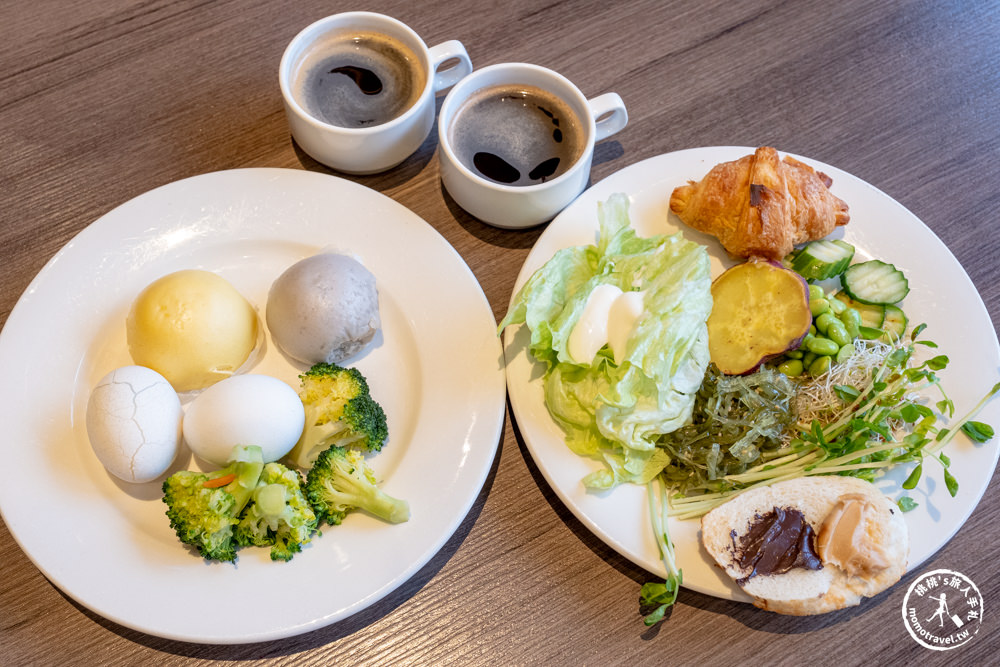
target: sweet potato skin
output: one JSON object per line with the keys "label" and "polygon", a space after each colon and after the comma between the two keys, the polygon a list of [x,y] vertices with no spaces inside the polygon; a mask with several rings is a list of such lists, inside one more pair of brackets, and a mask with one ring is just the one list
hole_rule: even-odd
{"label": "sweet potato skin", "polygon": [[776,262],[753,259],[724,271],[712,284],[713,308],[707,322],[711,360],[727,375],[740,375],[753,372],[763,363],[788,350],[798,347],[813,321],[809,307],[808,283],[799,275]]}

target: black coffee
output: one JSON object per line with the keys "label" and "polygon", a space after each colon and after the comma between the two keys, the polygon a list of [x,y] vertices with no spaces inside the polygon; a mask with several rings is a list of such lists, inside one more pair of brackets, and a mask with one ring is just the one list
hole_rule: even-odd
{"label": "black coffee", "polygon": [[407,46],[388,36],[376,33],[358,32],[333,37],[316,45],[304,61],[296,86],[299,100],[312,116],[332,125],[351,128],[369,127],[385,123],[401,115],[419,99],[426,81],[419,59]]}
{"label": "black coffee", "polygon": [[457,156],[466,167],[494,182],[518,186],[538,184],[556,178],[567,170],[583,154],[584,130],[578,118],[561,98],[536,87],[510,84],[485,89],[474,94],[458,110],[452,122],[450,139]]}

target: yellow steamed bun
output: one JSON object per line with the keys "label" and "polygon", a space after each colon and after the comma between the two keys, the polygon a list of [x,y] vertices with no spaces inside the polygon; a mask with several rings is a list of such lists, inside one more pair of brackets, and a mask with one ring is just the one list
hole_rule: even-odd
{"label": "yellow steamed bun", "polygon": [[246,361],[256,345],[258,333],[257,315],[253,307],[229,282],[212,272],[200,270],[182,270],[165,276],[153,282],[140,293],[133,303],[126,321],[128,347],[134,363],[160,372],[178,392],[203,388],[230,376]]}

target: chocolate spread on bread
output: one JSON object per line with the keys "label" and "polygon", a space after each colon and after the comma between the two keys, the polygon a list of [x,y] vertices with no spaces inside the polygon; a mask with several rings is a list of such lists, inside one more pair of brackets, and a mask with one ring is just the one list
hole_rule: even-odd
{"label": "chocolate spread on bread", "polygon": [[822,568],[822,562],[815,550],[815,531],[806,521],[801,511],[791,508],[775,508],[764,514],[757,514],[749,525],[746,533],[738,537],[735,529],[730,532],[736,561],[744,571],[750,570],[749,574],[737,581],[741,586],[754,576],[784,573],[795,567],[817,570]]}

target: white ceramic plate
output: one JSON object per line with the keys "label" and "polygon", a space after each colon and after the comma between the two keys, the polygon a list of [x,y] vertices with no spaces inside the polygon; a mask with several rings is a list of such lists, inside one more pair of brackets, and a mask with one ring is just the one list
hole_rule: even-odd
{"label": "white ceramic plate", "polygon": [[[850,174],[808,158],[799,158],[832,177],[832,191],[850,205],[851,222],[835,234],[857,246],[857,259],[880,258],[893,263],[906,273],[912,290],[903,304],[913,323],[927,322],[924,337],[940,344],[940,352],[950,355],[950,366],[939,374],[960,415],[972,408],[999,379],[1000,351],[992,321],[971,281],[953,255],[919,219],[887,195]],[[516,422],[537,465],[558,496],[591,531],[626,558],[655,574],[665,575],[650,528],[645,487],[627,485],[602,494],[586,492],[580,480],[600,464],[574,455],[564,444],[562,432],[550,418],[543,401],[541,376],[545,368],[527,355],[528,331],[521,325],[504,331],[508,389]],[[682,231],[688,238],[709,246],[714,277],[733,263],[715,239],[689,229],[667,210],[672,188],[702,177],[716,164],[752,153],[754,148],[716,147],[686,150],[658,156],[627,167],[589,189],[550,224],[529,254],[515,285],[515,291],[560,248],[595,243],[597,228],[596,205],[614,192],[624,192],[632,197],[631,220],[641,235]],[[997,460],[997,445],[975,446],[962,435],[945,450],[952,459],[952,471],[961,484],[957,497],[950,497],[943,485],[939,466],[929,463],[919,487],[909,493],[920,505],[905,515],[911,535],[910,569],[916,567],[946,543],[970,515],[991,479]],[[698,521],[670,521],[686,588],[735,601],[749,599],[717,569],[700,545]],[[900,468],[879,481],[879,487],[892,498],[899,498],[907,470]],[[1000,426],[1000,399],[989,404],[979,419]]]}
{"label": "white ceramic plate", "polygon": [[[276,169],[250,169],[213,173],[173,183],[133,199],[94,222],[61,250],[35,278],[11,314],[0,337],[0,421],[5,431],[0,451],[10,474],[0,486],[0,507],[10,532],[45,576],[82,605],[124,626],[171,639],[211,643],[264,641],[305,632],[344,618],[376,602],[415,574],[447,541],[470,510],[490,470],[500,438],[505,406],[503,359],[492,312],[477,281],[455,250],[426,221],[387,197],[350,181],[311,172]],[[242,549],[236,565],[204,562],[176,540],[164,514],[159,481],[141,485],[120,484],[104,471],[89,447],[84,416],[90,388],[109,370],[129,363],[123,323],[132,298],[152,279],[181,268],[207,268],[227,278],[263,313],[269,284],[291,263],[329,247],[354,252],[377,277],[383,328],[370,349],[346,363],[362,370],[389,418],[390,439],[371,463],[389,494],[409,500],[413,517],[405,524],[389,525],[357,512],[336,527],[329,527],[289,563],[270,562],[267,549]],[[269,341],[266,354],[254,371],[277,376],[297,388],[300,368],[289,363]],[[177,465],[194,465],[188,456]]]}

